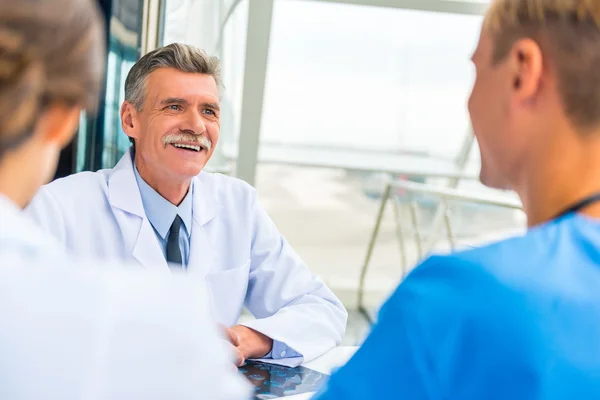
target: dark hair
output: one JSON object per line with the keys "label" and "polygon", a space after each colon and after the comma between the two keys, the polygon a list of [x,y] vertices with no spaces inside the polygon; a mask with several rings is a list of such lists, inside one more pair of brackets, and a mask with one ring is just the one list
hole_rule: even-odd
{"label": "dark hair", "polygon": [[105,54],[102,19],[95,3],[91,0],[0,0],[0,155],[6,150],[17,147],[28,139],[33,132],[40,114],[47,105],[57,102],[80,106],[90,111],[95,110],[104,72]]}

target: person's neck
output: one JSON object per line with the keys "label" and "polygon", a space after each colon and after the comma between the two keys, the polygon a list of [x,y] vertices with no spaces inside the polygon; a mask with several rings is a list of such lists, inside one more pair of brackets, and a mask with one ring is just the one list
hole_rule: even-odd
{"label": "person's neck", "polygon": [[23,209],[26,207],[30,200],[29,196],[24,196],[24,194],[18,190],[20,182],[15,179],[11,179],[11,177],[0,174],[0,195],[5,197],[21,209]]}
{"label": "person's neck", "polygon": [[[564,135],[556,135],[553,141],[544,147],[544,151],[540,152],[538,157],[533,156],[528,160],[526,172],[515,189],[522,200],[524,209],[528,219],[528,226],[532,227],[549,221],[557,217],[560,213],[584,198],[600,192],[600,131],[588,133],[584,135],[576,132]],[[600,218],[600,204],[593,204],[579,212],[591,217]]]}
{"label": "person's neck", "polygon": [[181,203],[187,194],[191,183],[191,179],[182,179],[178,177],[163,176],[145,165],[143,161],[138,160],[136,156],[135,162],[138,172],[143,180],[159,194],[171,203],[177,206]]}
{"label": "person's neck", "polygon": [[37,188],[30,188],[26,186],[30,180],[25,177],[18,168],[15,168],[7,163],[2,163],[0,166],[0,195],[3,195],[21,209],[24,209],[29,203],[37,190]]}

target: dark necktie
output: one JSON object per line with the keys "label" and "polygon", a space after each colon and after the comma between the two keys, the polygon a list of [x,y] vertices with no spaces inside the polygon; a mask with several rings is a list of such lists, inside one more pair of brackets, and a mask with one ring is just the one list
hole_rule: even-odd
{"label": "dark necktie", "polygon": [[166,258],[167,262],[178,265],[182,266],[182,258],[181,251],[179,245],[179,239],[180,229],[182,221],[178,214],[176,216],[170,228],[167,243]]}

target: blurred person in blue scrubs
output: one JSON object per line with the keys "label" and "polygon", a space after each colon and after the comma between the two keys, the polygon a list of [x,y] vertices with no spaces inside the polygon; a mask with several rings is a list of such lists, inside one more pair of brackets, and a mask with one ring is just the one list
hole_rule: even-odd
{"label": "blurred person in blue scrubs", "polygon": [[232,365],[232,358],[211,317],[206,289],[201,283],[178,274],[144,270],[137,266],[106,264],[67,257],[51,236],[42,232],[22,211],[41,185],[53,176],[61,149],[73,138],[81,109],[92,110],[99,94],[106,61],[101,17],[92,0],[0,0],[0,388],[0,398],[25,400],[44,399],[78,400],[83,399],[244,399],[250,394],[248,384]]}
{"label": "blurred person in blue scrubs", "polygon": [[381,308],[377,324],[355,356],[332,376],[325,390],[316,399],[600,399],[600,1],[567,0],[493,0],[485,18],[479,42],[472,58],[477,75],[469,102],[470,115],[481,153],[481,181],[489,187],[514,190],[520,197],[529,222],[527,234],[488,246],[444,256],[434,256],[417,266]]}

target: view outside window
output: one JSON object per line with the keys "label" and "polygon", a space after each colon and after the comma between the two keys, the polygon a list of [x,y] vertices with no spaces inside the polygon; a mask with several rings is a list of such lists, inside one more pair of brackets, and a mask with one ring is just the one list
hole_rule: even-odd
{"label": "view outside window", "polygon": [[[258,165],[257,187],[264,205],[283,233],[310,266],[348,301],[353,303],[356,285],[376,218],[385,179],[393,178],[446,186],[450,180],[392,172],[405,167],[411,171],[450,171],[471,129],[466,105],[474,77],[474,70],[470,58],[477,42],[482,18],[478,15],[466,15],[300,0],[275,0],[260,145],[262,159],[269,162]],[[462,245],[472,245],[513,232],[524,224],[520,212],[488,206],[451,202],[453,232]],[[401,280],[401,258],[392,208],[388,207],[374,251],[367,287],[367,300],[374,306]],[[417,243],[411,223],[409,200],[417,200],[419,227],[424,248],[431,239],[431,230],[438,203],[435,198],[396,190],[408,261],[412,266],[418,260]],[[476,178],[479,167],[478,147],[473,144],[465,173]],[[459,188],[488,193],[475,179],[459,182]],[[436,249],[445,252],[449,247],[441,224],[441,238]]]}
{"label": "view outside window", "polygon": [[[464,164],[463,179],[455,185],[470,192],[512,196],[483,188],[476,180],[479,167],[479,157],[476,143],[469,146],[470,124],[466,105],[475,73],[470,58],[478,39],[482,16],[305,0],[275,0],[273,12],[259,148],[259,160],[256,183],[260,201],[286,238],[315,273],[319,274],[350,308],[355,301],[358,278],[379,208],[385,180],[392,179],[447,186],[453,180],[429,175],[455,171]],[[207,169],[227,173],[234,171],[239,137],[245,134],[241,119],[245,64],[249,7],[248,0],[193,1],[189,0],[165,0],[163,44],[182,42],[195,45],[221,58],[225,88],[222,103],[220,143]],[[439,212],[437,198],[397,189],[391,199],[399,204],[400,228],[395,224],[391,206],[387,207],[374,251],[367,283],[367,302],[372,306],[378,304],[402,277],[402,259],[397,233],[404,233],[407,264],[414,265],[418,259],[418,240],[412,225],[410,203],[416,203],[421,246],[425,251],[432,242],[432,227]],[[472,246],[522,229],[524,220],[521,213],[492,206],[450,202],[453,235],[461,246]],[[442,224],[435,251],[447,251],[449,247]]]}
{"label": "view outside window", "polygon": [[228,155],[237,149],[237,139],[239,135],[245,56],[247,20],[248,16],[248,0],[221,0],[207,1],[185,0],[165,0],[165,13],[163,45],[178,42],[189,44],[205,50],[210,54],[218,56],[221,60],[224,89],[221,101],[221,128],[220,143],[207,166],[207,170],[228,173],[232,172],[232,159]]}
{"label": "view outside window", "polygon": [[121,129],[120,116],[120,107],[124,97],[124,82],[130,68],[140,56],[141,38],[141,25],[143,2],[139,0],[114,0],[108,8],[108,2],[101,2],[107,20],[106,24],[108,43],[108,50],[106,70],[106,89],[102,96],[97,115],[91,116],[83,114],[80,120],[79,134],[77,140],[77,150],[76,171],[89,170],[97,170],[103,168],[112,168],[129,147],[130,142]]}

